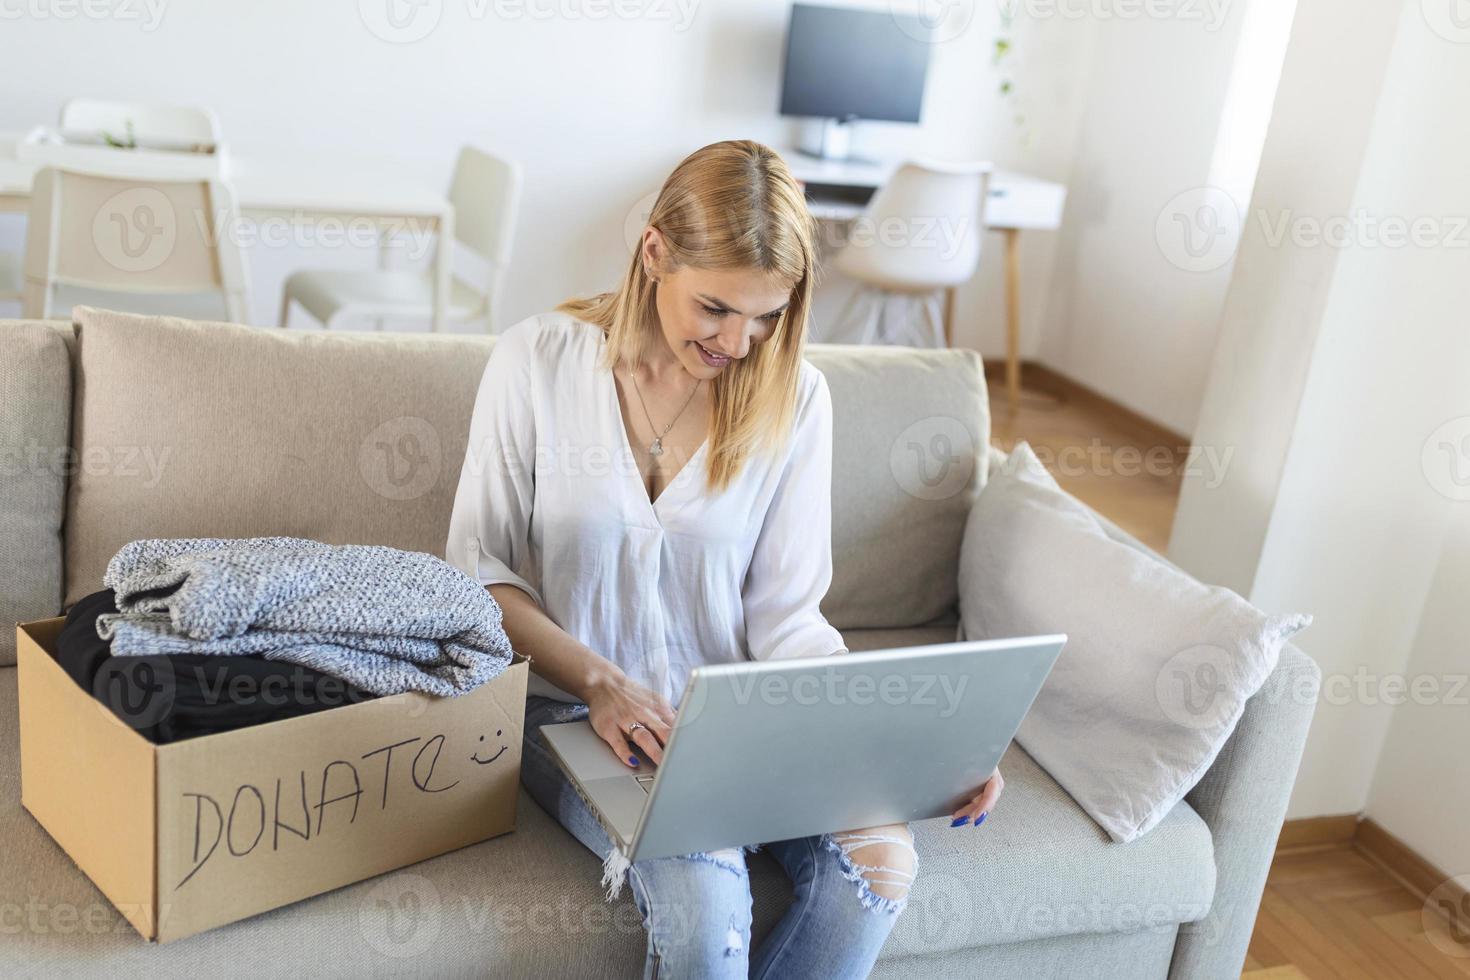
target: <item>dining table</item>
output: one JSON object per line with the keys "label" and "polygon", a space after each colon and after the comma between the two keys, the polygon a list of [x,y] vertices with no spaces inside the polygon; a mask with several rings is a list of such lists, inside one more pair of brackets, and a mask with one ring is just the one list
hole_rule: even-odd
{"label": "dining table", "polygon": [[[258,221],[275,220],[297,225],[321,224],[327,221],[366,222],[376,229],[380,247],[403,233],[437,237],[432,263],[433,289],[431,329],[444,330],[451,286],[452,248],[444,246],[454,237],[454,210],[446,194],[413,175],[386,168],[365,170],[356,165],[336,165],[301,154],[231,154],[221,168],[221,178],[229,184],[242,217]],[[0,213],[28,213],[35,174],[44,166],[23,148],[26,133],[0,133]],[[391,250],[379,247],[379,264],[388,263]]]}

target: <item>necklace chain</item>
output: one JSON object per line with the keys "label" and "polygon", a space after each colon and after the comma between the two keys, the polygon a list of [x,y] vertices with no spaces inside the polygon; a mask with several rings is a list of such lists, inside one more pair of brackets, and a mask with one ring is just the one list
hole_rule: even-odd
{"label": "necklace chain", "polygon": [[697,379],[696,384],[692,389],[684,404],[661,432],[657,432],[657,427],[651,419],[646,404],[636,377],[636,369],[630,367],[630,375],[641,406],[651,429],[657,433],[647,450],[650,456],[660,456],[663,452],[662,439],[682,415],[692,401],[704,379]]}

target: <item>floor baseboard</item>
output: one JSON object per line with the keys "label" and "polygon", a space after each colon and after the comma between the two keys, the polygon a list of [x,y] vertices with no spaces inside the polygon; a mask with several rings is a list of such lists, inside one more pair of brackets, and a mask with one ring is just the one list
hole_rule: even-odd
{"label": "floor baseboard", "polygon": [[1448,896],[1457,905],[1465,905],[1466,889],[1450,879],[1454,877],[1438,868],[1370,818],[1365,818],[1359,823],[1354,843],[1358,850],[1396,878],[1422,900],[1448,881],[1447,891],[1453,893]]}
{"label": "floor baseboard", "polygon": [[1350,847],[1381,868],[1421,900],[1444,885],[1449,893],[1446,897],[1454,904],[1470,908],[1467,890],[1452,880],[1454,876],[1438,868],[1371,818],[1352,813],[1288,820],[1283,824],[1276,851],[1278,855],[1332,847]]}
{"label": "floor baseboard", "polygon": [[1287,820],[1283,826],[1277,844],[1278,853],[1325,846],[1337,846],[1351,844],[1355,839],[1360,818],[1356,813]]}

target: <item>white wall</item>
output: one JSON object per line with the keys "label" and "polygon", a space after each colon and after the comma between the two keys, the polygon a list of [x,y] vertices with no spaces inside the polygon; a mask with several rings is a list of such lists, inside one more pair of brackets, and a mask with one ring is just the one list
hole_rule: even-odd
{"label": "white wall", "polygon": [[[959,89],[980,91],[978,110],[956,102],[952,117],[943,124],[957,137],[969,132],[971,141],[959,155],[991,159],[997,166],[1070,185],[1078,157],[1087,151],[1081,140],[1081,122],[1088,103],[1095,97],[1089,86],[1089,67],[1099,23],[1095,19],[1051,16],[1046,5],[1019,3],[1011,29],[1013,46],[1001,71],[992,66],[992,42],[999,29],[999,3],[973,0],[974,29],[982,43],[966,47],[964,57],[946,60]],[[1002,239],[999,233],[989,233],[983,245],[981,265],[974,281],[958,292],[956,303],[956,342],[980,351],[985,358],[1002,359],[1006,353]],[[1053,296],[1054,268],[1063,232],[1033,230],[1020,233],[1021,275],[1021,356],[1027,360],[1044,359],[1043,345]],[[1001,72],[1014,78],[1015,98],[1002,97],[997,89]],[[965,9],[968,0],[948,4],[949,9]],[[945,6],[922,0],[931,12]],[[1073,210],[1069,203],[1063,221],[1071,222]]]}
{"label": "white wall", "polygon": [[1071,177],[1067,222],[1058,244],[1040,349],[1042,361],[1120,403],[1185,435],[1193,431],[1229,274],[1228,264],[1206,272],[1180,268],[1170,242],[1158,238],[1157,218],[1182,194],[1208,184],[1245,3],[1227,3],[1211,9],[1202,4],[1179,5],[1180,17],[1099,20],[1087,84],[1088,100]]}
{"label": "white wall", "polygon": [[[1470,812],[1470,666],[1465,644],[1470,622],[1464,598],[1470,593],[1470,504],[1460,503],[1455,510],[1407,665],[1404,701],[1392,710],[1389,728],[1373,778],[1365,813],[1412,846],[1433,865],[1452,875],[1470,873],[1470,841],[1465,814]],[[1416,696],[1412,684],[1421,686]]]}
{"label": "white wall", "polygon": [[[1463,118],[1463,93],[1470,90],[1469,32],[1437,33],[1416,2],[1405,4],[1357,199],[1367,214],[1420,220],[1432,245],[1356,248],[1344,256],[1328,315],[1357,370],[1326,360],[1308,390],[1321,415],[1313,425],[1304,412],[1301,440],[1321,449],[1302,456],[1301,470],[1321,475],[1284,481],[1292,506],[1277,513],[1262,564],[1274,573],[1258,587],[1286,597],[1289,578],[1311,566],[1319,571],[1311,592],[1322,595],[1335,624],[1309,647],[1328,671],[1366,668],[1384,679],[1349,704],[1323,706],[1293,809],[1324,814],[1360,808],[1448,874],[1470,873],[1470,841],[1465,816],[1470,799],[1470,701],[1466,593],[1470,497],[1466,481],[1470,447],[1470,335],[1465,316],[1470,307],[1470,183],[1470,128],[1446,122]],[[1378,464],[1343,485],[1326,459],[1316,466],[1310,455],[1345,458],[1347,453]],[[1278,534],[1276,523],[1310,530],[1305,534]],[[1394,673],[1403,675],[1409,694],[1399,691]],[[1311,537],[1306,549],[1291,541]]]}
{"label": "white wall", "polygon": [[[1342,251],[1292,239],[1274,240],[1270,232],[1283,214],[1319,219],[1352,211],[1399,19],[1399,7],[1376,0],[1341,3],[1301,0],[1298,9],[1251,200],[1243,223],[1213,358],[1194,435],[1195,445],[1234,455],[1219,486],[1189,477],[1184,481],[1169,548],[1169,557],[1201,578],[1248,595],[1252,590],[1270,517],[1293,438],[1308,371],[1317,348],[1323,310],[1336,278]],[[1231,201],[1214,198],[1219,223]]]}
{"label": "white wall", "polygon": [[[303,166],[403,172],[443,187],[458,146],[468,141],[520,159],[528,172],[522,217],[501,320],[505,325],[579,292],[609,288],[625,262],[624,217],[686,153],[714,140],[745,136],[777,145],[795,138],[795,124],[776,115],[787,0],[668,0],[612,4],[519,0],[437,0],[421,7],[398,3],[399,11],[441,11],[435,27],[413,43],[387,43],[367,28],[391,0],[304,3],[273,0],[228,6],[208,0],[163,0],[159,22],[55,16],[46,1],[5,6],[0,83],[0,132],[52,122],[65,99],[82,94],[210,106],[219,114],[227,140],[238,158],[297,159]],[[989,52],[998,15],[994,4],[977,3],[968,25],[935,47],[922,127],[867,123],[859,147],[953,158],[985,156],[1005,167],[1065,179],[1084,91],[1081,73],[1089,24],[1054,19],[1027,26],[1017,39],[1020,87],[1031,103],[1032,142],[1025,146],[1001,99]],[[372,266],[366,249],[291,246],[249,249],[254,320],[273,323],[285,275],[308,265]],[[1003,351],[999,273],[989,269],[960,297],[958,341],[996,355]],[[1036,310],[1050,274],[1047,244],[1027,242],[1027,281]],[[637,19],[589,12],[615,9],[647,10]],[[19,234],[12,222],[5,239],[16,248]]]}
{"label": "white wall", "polygon": [[[1455,672],[1465,674],[1464,531],[1467,521],[1460,469],[1470,464],[1470,342],[1464,311],[1469,308],[1470,210],[1470,131],[1455,124],[1470,75],[1464,48],[1431,29],[1417,2],[1301,0],[1293,43],[1252,209],[1288,231],[1282,246],[1249,230],[1240,255],[1200,433],[1235,446],[1244,466],[1217,490],[1191,483],[1182,501],[1170,555],[1195,572],[1207,567],[1265,609],[1311,611],[1317,622],[1296,641],[1324,670],[1324,687],[1288,816],[1366,812],[1450,874],[1468,866],[1462,806],[1470,797],[1464,754],[1467,710],[1447,705]],[[1394,705],[1418,679],[1437,691],[1426,702]],[[1334,219],[1349,219],[1338,245],[1313,237]],[[1212,564],[1211,553],[1234,556]],[[1230,550],[1239,537],[1252,545]]]}

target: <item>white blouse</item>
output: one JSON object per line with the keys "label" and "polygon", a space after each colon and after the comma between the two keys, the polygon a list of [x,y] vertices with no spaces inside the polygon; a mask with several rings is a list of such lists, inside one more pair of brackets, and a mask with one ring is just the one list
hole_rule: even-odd
{"label": "white blouse", "polygon": [[[712,496],[704,484],[706,441],[651,504],[628,440],[613,374],[599,364],[606,340],[600,328],[559,312],[530,317],[501,334],[484,371],[472,417],[467,453],[453,508],[445,559],[486,585],[508,583],[527,591],[562,629],[677,706],[692,668],[704,664],[845,653],[844,641],[818,609],[831,580],[831,476],[832,408],[826,378],[807,361],[801,364],[794,430],[781,454],[753,457],[725,490]],[[577,699],[532,673],[529,691],[565,700]]]}

